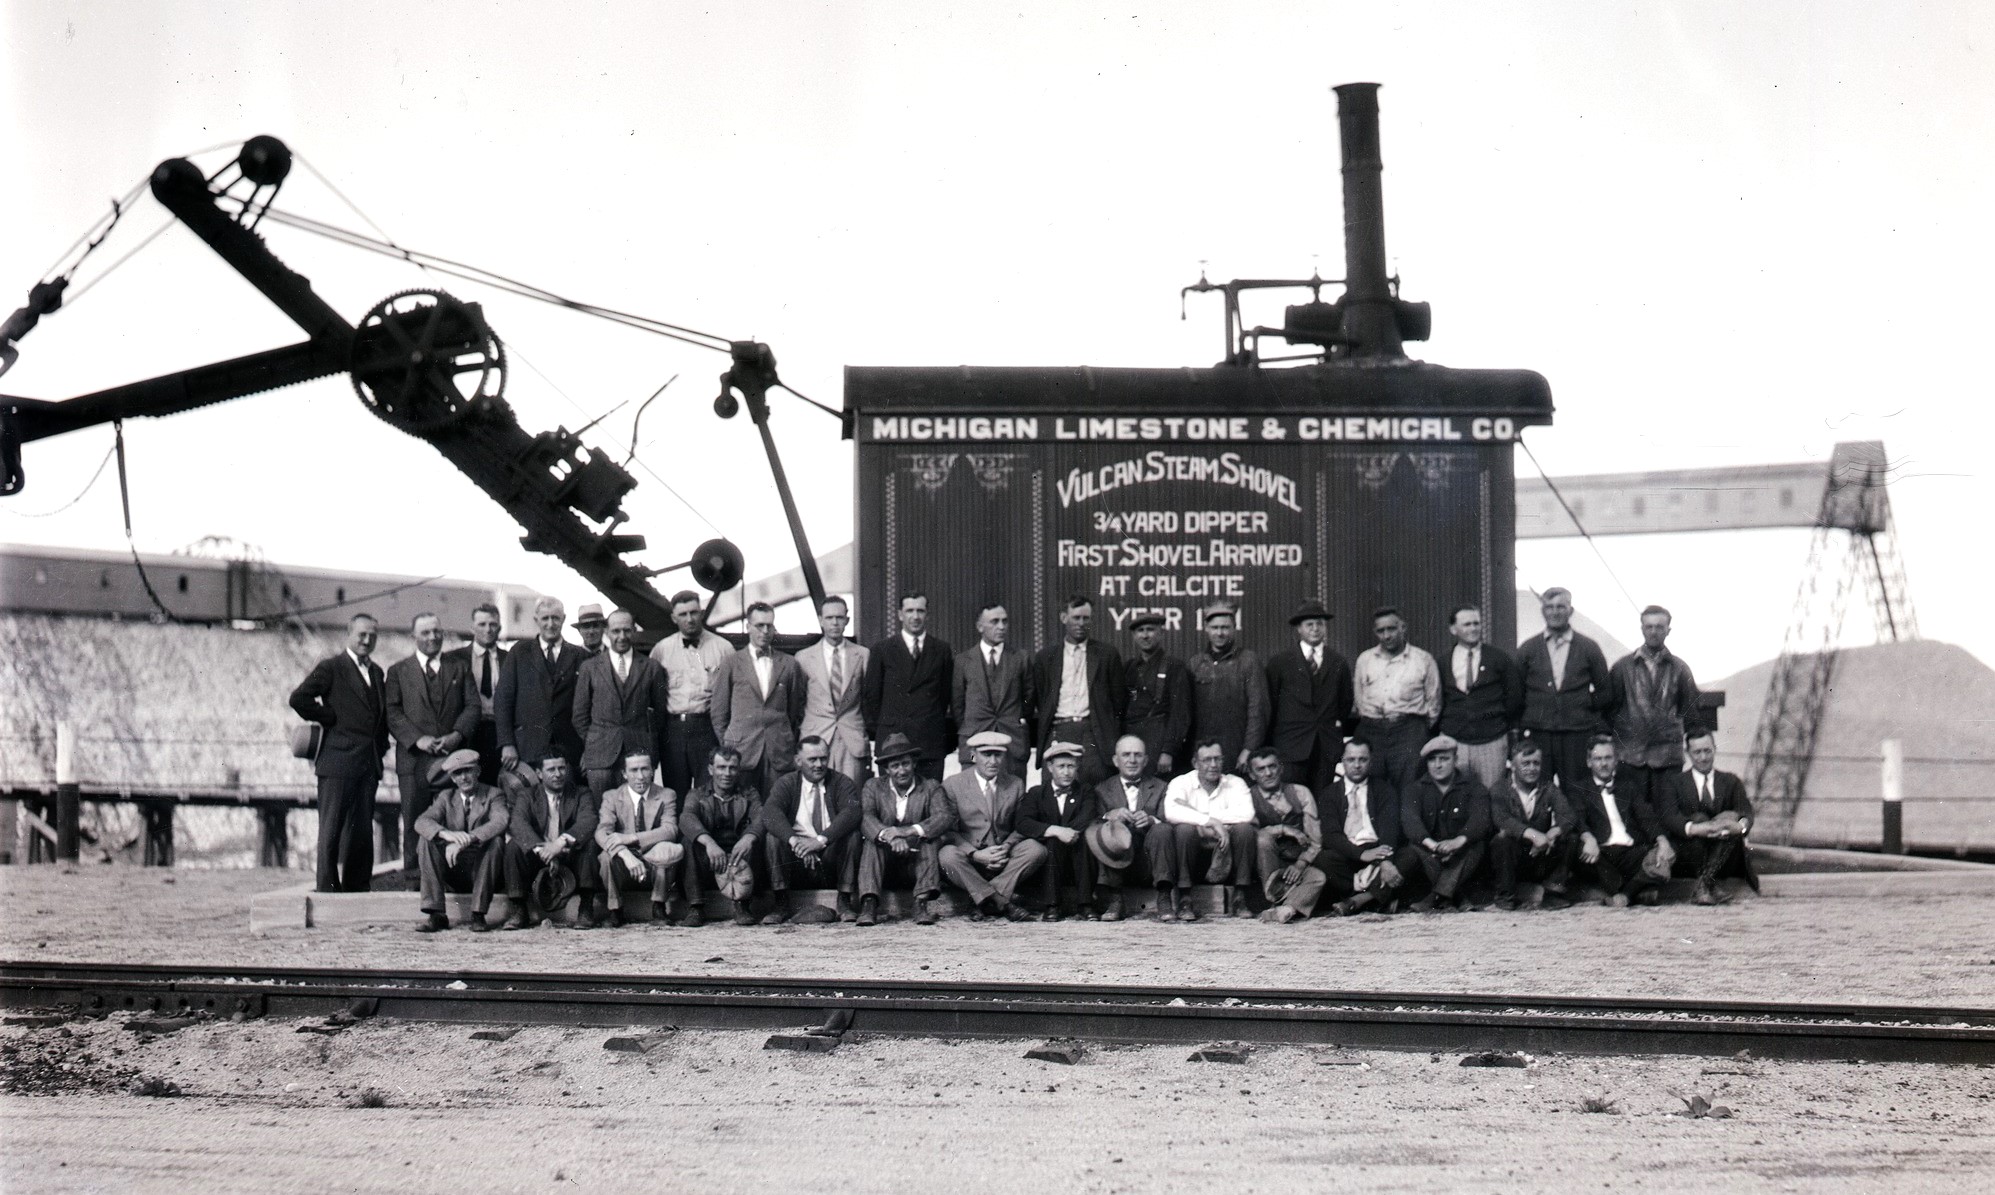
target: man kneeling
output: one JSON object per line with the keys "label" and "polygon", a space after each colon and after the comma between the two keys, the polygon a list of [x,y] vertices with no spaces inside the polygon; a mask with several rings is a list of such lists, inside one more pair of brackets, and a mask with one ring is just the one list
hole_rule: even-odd
{"label": "man kneeling", "polygon": [[[970,896],[973,920],[1001,917],[1014,921],[1030,920],[1030,915],[1014,901],[1020,883],[1046,862],[1047,851],[1040,843],[1027,839],[1017,823],[1024,796],[1023,782],[1003,768],[1009,737],[999,732],[986,732],[972,738],[987,745],[975,747],[973,768],[946,779],[942,789],[955,820],[938,855],[944,878]],[[998,737],[1005,742],[990,745]]]}
{"label": "man kneeling", "polygon": [[1511,753],[1511,773],[1491,794],[1491,813],[1496,835],[1491,844],[1497,880],[1496,906],[1506,912],[1518,908],[1516,889],[1520,878],[1542,883],[1542,907],[1552,909],[1570,908],[1569,876],[1580,829],[1575,812],[1558,788],[1544,780],[1544,754],[1540,744],[1528,739],[1520,741]]}
{"label": "man kneeling", "polygon": [[460,748],[438,762],[431,770],[432,785],[447,775],[454,788],[436,797],[414,825],[420,842],[420,885],[422,909],[428,916],[418,932],[437,932],[448,928],[445,892],[471,892],[474,909],[468,925],[474,933],[489,930],[485,919],[501,855],[496,841],[508,826],[508,812],[501,792],[479,782],[480,759],[475,751]]}
{"label": "man kneeling", "polygon": [[1254,782],[1251,795],[1257,829],[1257,859],[1265,896],[1271,905],[1260,914],[1263,921],[1286,922],[1310,917],[1327,881],[1324,872],[1315,865],[1322,852],[1323,840],[1316,802],[1306,787],[1282,782],[1283,765],[1278,750],[1265,746],[1249,756],[1249,772]]}
{"label": "man kneeling", "polygon": [[763,806],[763,832],[769,877],[777,906],[764,920],[764,925],[783,922],[783,897],[791,886],[836,890],[837,911],[812,903],[787,918],[804,924],[855,918],[850,903],[856,891],[859,859],[858,840],[862,817],[859,788],[848,776],[829,770],[830,747],[820,736],[804,736],[795,755],[796,769],[777,778]]}
{"label": "man kneeling", "polygon": [[537,920],[529,912],[528,894],[544,870],[558,868],[569,871],[581,896],[578,924],[587,929],[595,924],[593,905],[599,867],[594,835],[599,815],[597,798],[586,789],[571,784],[569,763],[558,751],[550,750],[539,764],[537,780],[525,766],[501,772],[501,781],[511,795],[505,862],[506,889],[512,908],[503,928],[511,931],[530,927]]}
{"label": "man kneeling", "polygon": [[603,794],[595,838],[610,925],[623,926],[622,895],[627,890],[650,889],[652,919],[662,922],[668,917],[670,894],[685,855],[679,839],[678,799],[673,790],[653,783],[653,762],[648,754],[636,751],[624,757],[624,785]]}

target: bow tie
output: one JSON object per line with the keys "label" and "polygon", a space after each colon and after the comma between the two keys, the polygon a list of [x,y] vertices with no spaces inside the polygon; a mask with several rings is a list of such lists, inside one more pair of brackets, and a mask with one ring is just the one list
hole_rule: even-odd
{"label": "bow tie", "polygon": [[699,638],[682,636],[683,645],[689,650],[693,650],[698,648],[700,642]]}

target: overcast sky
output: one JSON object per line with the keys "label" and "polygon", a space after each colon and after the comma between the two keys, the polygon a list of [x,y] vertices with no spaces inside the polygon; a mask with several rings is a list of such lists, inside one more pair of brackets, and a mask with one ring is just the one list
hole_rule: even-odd
{"label": "overcast sky", "polygon": [[[1983,522],[1995,496],[1985,456],[1995,421],[1984,347],[1994,324],[1995,7],[1986,3],[1154,4],[745,4],[83,3],[14,0],[0,10],[4,122],[0,310],[10,310],[77,233],[161,159],[273,132],[398,240],[590,300],[773,346],[789,382],[836,407],[845,364],[1209,365],[1220,353],[1217,301],[1195,301],[1181,323],[1177,290],[1194,279],[1342,271],[1334,83],[1380,81],[1388,251],[1408,296],[1433,303],[1435,335],[1415,355],[1450,366],[1535,368],[1551,381],[1559,415],[1529,441],[1552,474],[1827,458],[1838,439],[1885,440],[1910,583],[1924,633],[1995,659]],[[512,581],[582,600],[588,595],[562,565],[517,549],[518,528],[429,448],[375,420],[339,377],[128,428],[137,542],[151,552],[230,535],[285,563]],[[751,424],[709,411],[722,358],[266,227],[271,245],[352,320],[391,291],[438,284],[482,302],[513,358],[509,397],[526,428],[576,426],[681,374],[647,419],[639,455],[691,503],[644,474],[627,508],[664,565],[719,528],[744,547],[754,576],[794,563]],[[177,226],[31,335],[0,392],[51,399],[297,340],[296,329]],[[1809,541],[1801,531],[1600,540],[1525,542],[1518,583],[1574,587],[1581,608],[1633,641],[1632,598],[1677,610],[1676,647],[1708,678],[1777,653]],[[111,474],[63,514],[110,447],[107,427],[29,445],[27,493],[0,502],[0,541],[119,548],[124,538]],[[777,432],[819,551],[851,538],[851,456],[830,417],[779,397]],[[352,227],[361,219],[301,167],[280,206]],[[78,277],[79,287],[165,220],[149,195]],[[629,408],[591,435],[621,456]]]}

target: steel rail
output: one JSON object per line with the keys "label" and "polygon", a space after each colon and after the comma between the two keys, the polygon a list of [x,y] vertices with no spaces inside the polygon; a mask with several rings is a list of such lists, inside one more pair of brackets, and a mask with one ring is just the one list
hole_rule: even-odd
{"label": "steel rail", "polygon": [[435,1022],[783,1030],[848,1011],[851,1032],[934,1037],[1071,1037],[1126,1042],[1242,1041],[1411,1050],[1526,1050],[1536,1052],[1724,1055],[1746,1050],[1760,1058],[1995,1063],[1995,1009],[1526,996],[1472,993],[1405,993],[789,978],[585,975],[538,973],[0,962],[0,1004],[10,1007],[71,1007],[89,1015],[121,1011],[300,1018],[348,1011],[364,1000],[373,1015]]}

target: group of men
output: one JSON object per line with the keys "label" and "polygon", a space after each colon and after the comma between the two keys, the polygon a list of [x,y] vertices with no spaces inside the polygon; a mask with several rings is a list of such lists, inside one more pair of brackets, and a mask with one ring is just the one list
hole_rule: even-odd
{"label": "group of men", "polygon": [[[562,603],[540,599],[534,639],[500,649],[498,611],[478,609],[470,645],[445,653],[435,615],[414,619],[415,653],[384,672],[372,660],[375,620],[356,615],[343,653],[320,662],[290,699],[298,714],[327,727],[319,754],[321,890],[367,887],[373,793],[392,737],[402,798],[404,876],[424,893],[425,928],[443,928],[445,890],[472,891],[475,930],[501,881],[520,925],[536,883],[547,906],[579,891],[582,924],[621,923],[626,892],[648,891],[654,916],[698,925],[708,894],[727,894],[740,921],[783,921],[788,887],[835,889],[836,907],[806,904],[798,918],[877,922],[890,888],[912,888],[916,921],[932,921],[945,884],[965,894],[976,917],[1119,920],[1135,912],[1124,893],[1153,886],[1159,919],[1197,919],[1194,884],[1223,884],[1226,912],[1284,922],[1320,912],[1466,909],[1484,871],[1500,908],[1518,908],[1521,881],[1535,881],[1545,907],[1561,907],[1587,882],[1614,904],[1651,903],[1672,873],[1695,877],[1699,903],[1723,901],[1722,875],[1753,876],[1742,844],[1753,814],[1738,778],[1719,771],[1691,672],[1666,646],[1671,618],[1658,606],[1642,612],[1643,646],[1609,668],[1598,643],[1571,628],[1571,594],[1555,588],[1542,597],[1545,630],[1511,653],[1483,642],[1481,611],[1464,605],[1449,620],[1454,644],[1439,658],[1408,641],[1405,617],[1388,607],[1373,615],[1374,646],[1349,663],[1328,643],[1329,612],[1308,601],[1290,619],[1296,642],[1267,661],[1236,642],[1237,610],[1221,602],[1200,611],[1205,647],[1186,663],[1161,649],[1162,617],[1135,618],[1130,655],[1093,636],[1093,602],[1078,595],[1063,606],[1059,641],[1031,654],[1012,648],[1004,605],[979,610],[975,645],[959,653],[929,632],[926,595],[902,596],[896,633],[868,648],[848,640],[849,605],[833,596],[818,610],[822,639],[793,655],[774,649],[774,610],[751,604],[743,649],[704,628],[704,603],[690,591],[673,599],[674,633],[641,655],[630,613],[582,607],[582,646],[564,640]],[[1024,783],[1036,755],[1041,782]]]}

